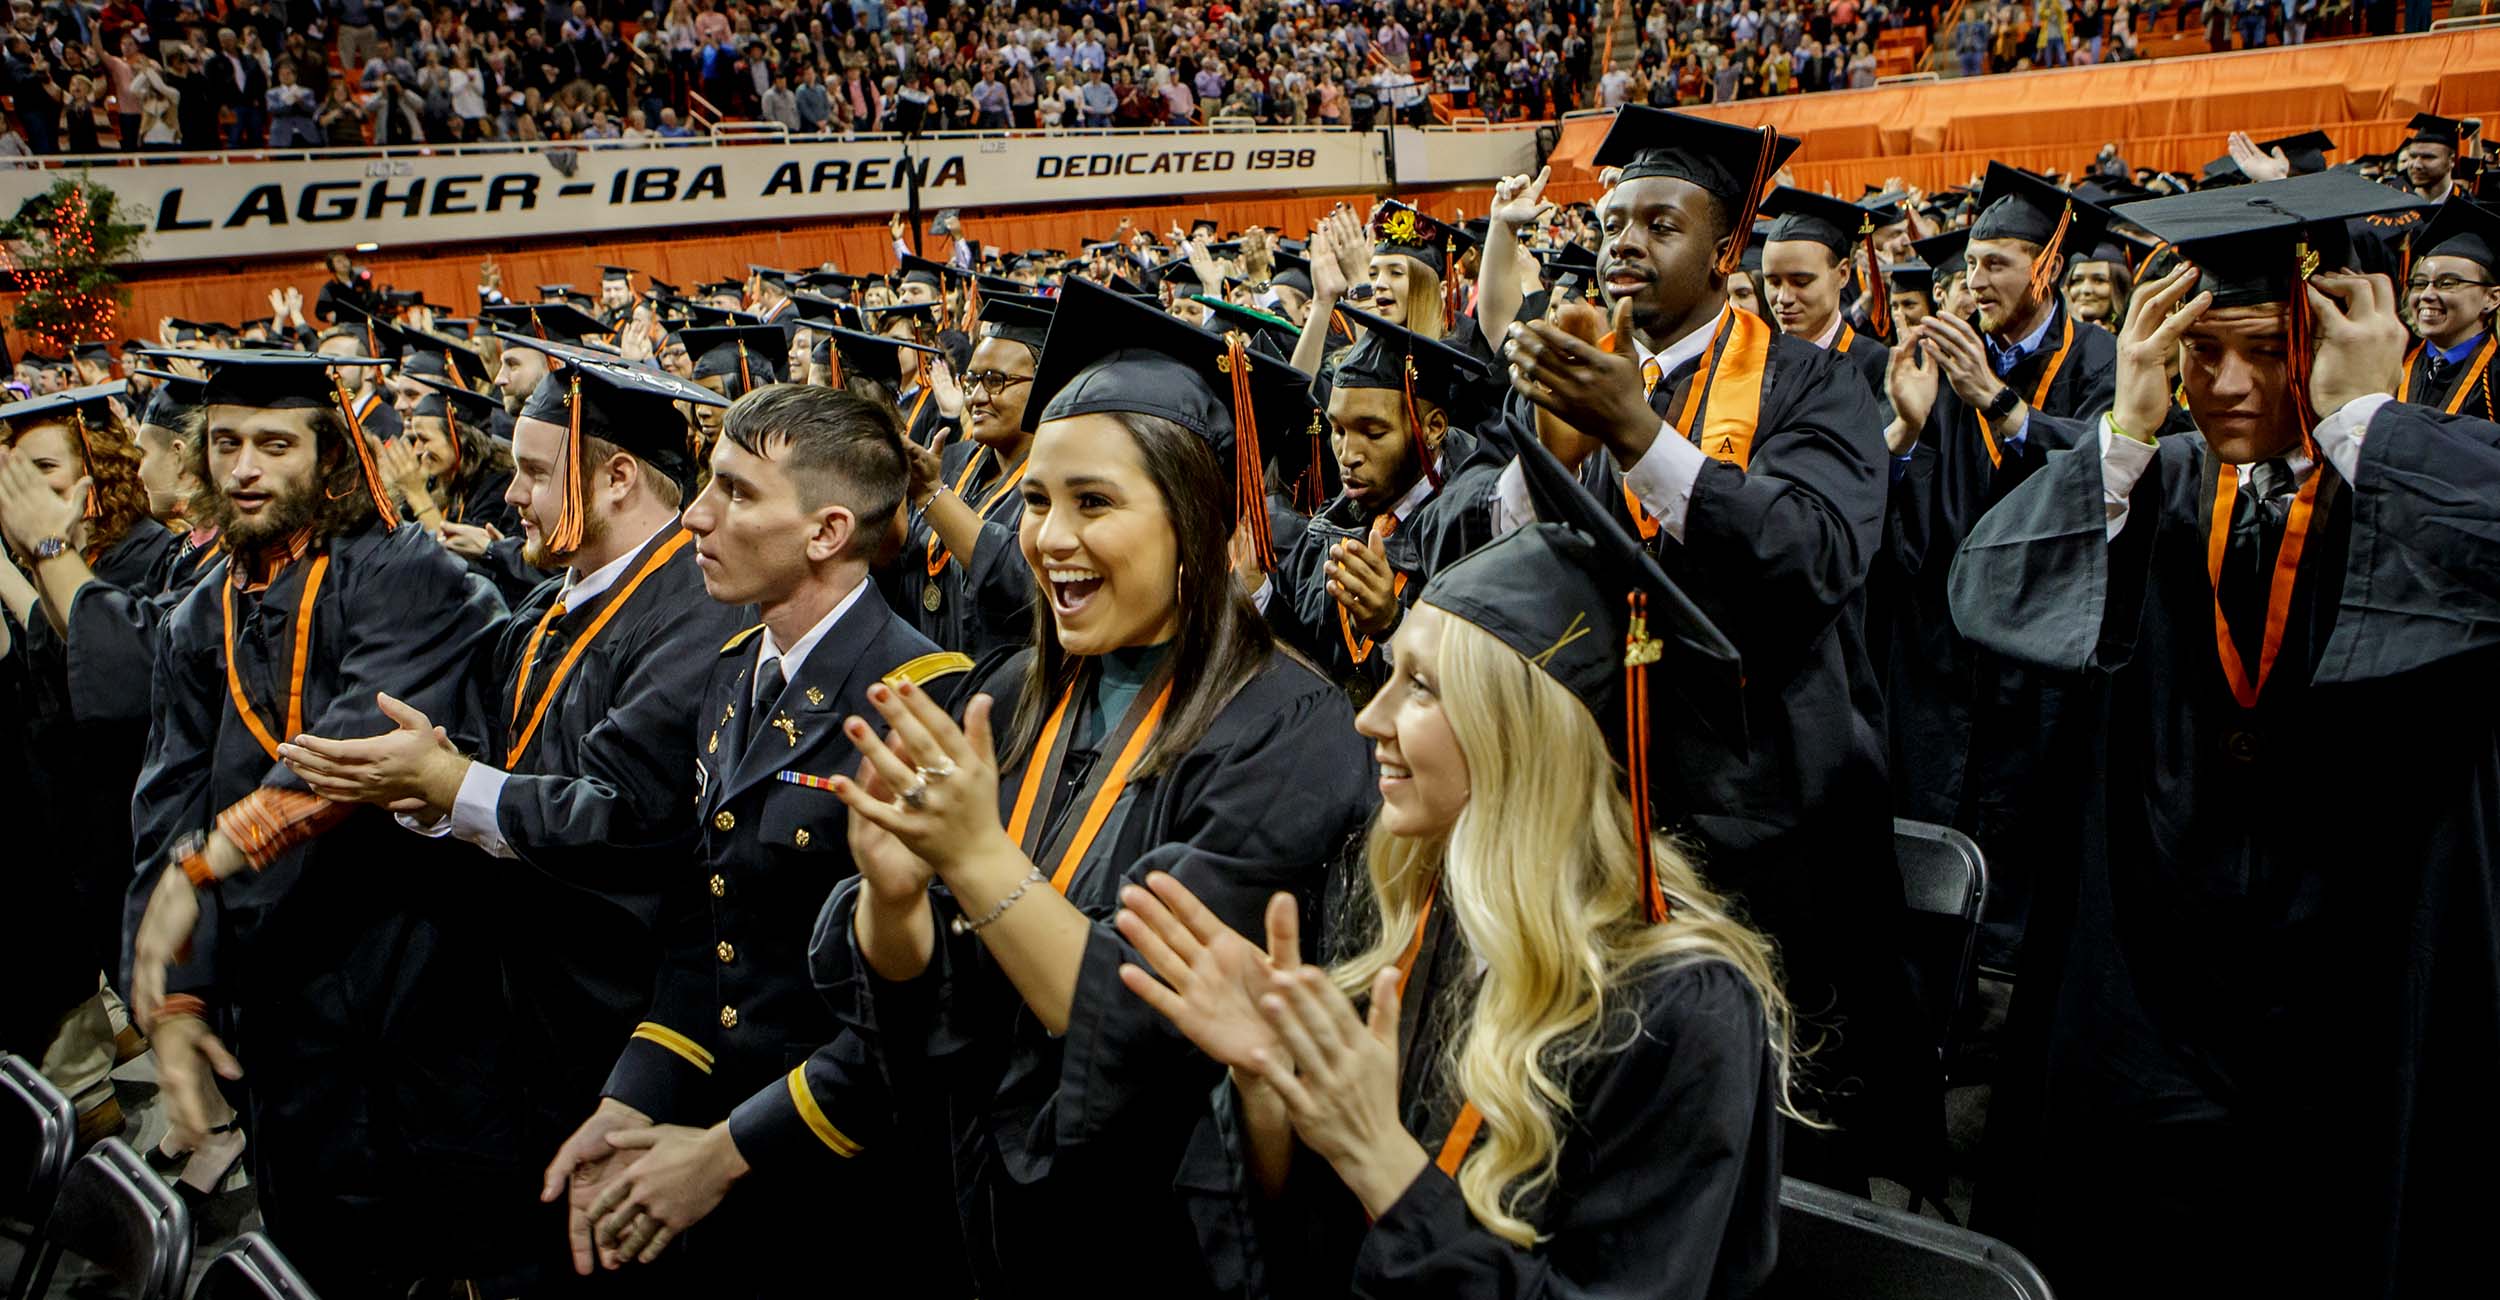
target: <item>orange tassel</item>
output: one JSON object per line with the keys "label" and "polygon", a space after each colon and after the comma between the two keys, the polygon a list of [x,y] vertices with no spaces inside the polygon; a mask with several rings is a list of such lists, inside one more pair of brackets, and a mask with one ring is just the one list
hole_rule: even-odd
{"label": "orange tassel", "polygon": [[1888,288],[1877,265],[1877,256],[1870,242],[1862,242],[1860,246],[1864,255],[1861,290],[1868,299],[1868,311],[1870,330],[1880,339],[1889,340],[1891,333]]}
{"label": "orange tassel", "polygon": [[2060,217],[2049,238],[2033,265],[2030,281],[2031,293],[2034,301],[2045,301],[2061,275],[2063,259],[2062,245],[2073,215],[2073,206],[2070,200],[2062,208]]}
{"label": "orange tassel", "polygon": [[740,396],[752,391],[754,386],[751,374],[748,352],[742,339],[736,345],[738,350],[740,385]]}
{"label": "orange tassel", "polygon": [[72,408],[71,421],[79,441],[83,469],[92,482],[82,512],[83,519],[94,520],[102,517],[100,490],[93,481],[99,473],[90,438],[90,432],[82,410]]}
{"label": "orange tassel", "polygon": [[399,521],[389,502],[388,490],[379,473],[353,401],[334,374],[333,384],[338,404],[348,423],[348,436],[368,490],[387,531],[395,530]]}
{"label": "orange tassel", "polygon": [[1726,249],[1719,258],[1716,269],[1722,277],[1738,274],[1758,208],[1768,182],[1774,173],[1773,166],[1779,135],[1775,127],[1760,127],[1760,142],[1754,177],[1738,207],[1731,225],[1732,234]]}
{"label": "orange tassel", "polygon": [[1417,454],[1423,458],[1425,474],[1435,492],[1441,487],[1442,477],[1437,462],[1437,445],[1427,442],[1424,423],[1421,418],[1414,389],[1416,370],[1410,357],[1404,363],[1401,377],[1405,413],[1409,422],[1410,442]]}
{"label": "orange tassel", "polygon": [[1672,909],[1658,880],[1652,835],[1654,827],[1649,797],[1648,748],[1649,733],[1648,664],[1658,657],[1660,647],[1647,636],[1646,619],[1647,592],[1635,589],[1627,597],[1630,619],[1625,658],[1626,744],[1626,775],[1635,831],[1645,918],[1655,924],[1672,918]]}
{"label": "orange tassel", "polygon": [[570,415],[567,439],[560,476],[562,503],[558,518],[545,539],[545,547],[552,555],[566,555],[580,546],[584,530],[583,505],[583,468],[582,399],[579,375],[576,371],[570,380],[569,405]]}
{"label": "orange tassel", "polygon": [[2316,258],[2304,240],[2293,249],[2296,275],[2289,298],[2287,322],[2287,371],[2294,409],[2302,435],[2305,451],[2314,462],[2319,456],[2312,437],[2315,422],[2311,409],[2310,382],[2314,362],[2312,333],[2314,325],[2307,278],[2315,269]]}
{"label": "orange tassel", "polygon": [[1263,571],[1273,572],[1276,568],[1265,498],[1264,459],[1260,446],[1252,394],[1251,363],[1241,332],[1227,332],[1225,355],[1219,359],[1219,369],[1230,375],[1236,449],[1237,511],[1240,520],[1247,523]]}

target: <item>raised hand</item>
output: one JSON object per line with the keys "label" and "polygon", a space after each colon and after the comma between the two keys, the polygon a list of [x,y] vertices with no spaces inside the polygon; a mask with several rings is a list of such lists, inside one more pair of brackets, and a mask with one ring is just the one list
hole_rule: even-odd
{"label": "raised hand", "polygon": [[1542,169],[1532,178],[1523,175],[1507,177],[1497,184],[1488,218],[1489,223],[1516,230],[1533,226],[1554,210],[1554,206],[1543,201],[1542,195],[1550,177],[1550,167]]}
{"label": "raised hand", "polygon": [[1905,454],[1916,442],[1939,393],[1941,381],[1941,369],[1928,359],[1923,325],[1911,329],[1892,352],[1887,367],[1887,389],[1896,417],[1886,436],[1889,449],[1895,456]]}
{"label": "raised hand", "polygon": [[1124,886],[1115,926],[1153,971],[1123,963],[1119,973],[1124,986],[1164,1017],[1211,1058],[1235,1070],[1252,1070],[1263,1053],[1282,1053],[1283,1043],[1258,1008],[1258,998],[1277,990],[1276,978],[1301,966],[1298,906],[1290,893],[1272,897],[1266,915],[1267,945],[1264,950],[1224,923],[1173,876],[1156,871],[1148,875],[1145,887]]}
{"label": "raised hand", "polygon": [[2119,336],[2116,383],[2109,417],[2122,434],[2150,444],[2172,410],[2173,386],[2169,368],[2184,332],[2214,301],[2210,291],[2191,293],[2199,281],[2198,269],[2184,265],[2135,293]]}
{"label": "raised hand", "polygon": [[2334,270],[2313,275],[2304,289],[2309,295],[2313,324],[2313,354],[2308,393],[2316,415],[2323,419],[2361,396],[2395,393],[2409,333],[2397,310],[2396,290],[2386,276]]}
{"label": "raised hand", "polygon": [[2291,174],[2291,165],[2284,151],[2279,147],[2269,152],[2261,150],[2244,130],[2229,133],[2226,145],[2230,157],[2251,182],[2264,182],[2285,179]]}

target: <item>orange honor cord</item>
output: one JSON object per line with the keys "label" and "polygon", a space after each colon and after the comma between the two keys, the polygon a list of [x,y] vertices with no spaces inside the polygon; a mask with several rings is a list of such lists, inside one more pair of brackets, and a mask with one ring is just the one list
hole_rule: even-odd
{"label": "orange honor cord", "polygon": [[365,435],[363,422],[340,381],[334,375],[332,380],[339,407],[348,422],[348,437],[359,464],[362,476],[375,507],[387,531],[395,530],[399,523],[396,513],[390,506],[388,490],[381,477]]}
{"label": "orange honor cord", "polygon": [[2275,664],[2288,619],[2307,532],[2311,524],[2323,467],[2315,468],[2295,496],[2270,577],[2267,605],[2256,676],[2250,677],[2228,623],[2221,599],[2222,575],[2231,527],[2231,515],[2240,484],[2233,466],[2224,465],[2217,475],[2209,533],[2208,572],[2213,591],[2217,650],[2227,682],[2241,709],[2254,709]]}
{"label": "orange honor cord", "polygon": [[[557,664],[506,756],[506,770],[514,769],[525,754],[551,704],[574,667],[612,619],[630,602],[635,590],[693,540],[693,534],[680,530],[647,558],[628,582],[612,597]],[[514,699],[515,721],[534,666],[536,650],[550,620],[561,610],[561,603],[539,622],[522,663]]]}
{"label": "orange honor cord", "polygon": [[[293,618],[295,633],[285,717],[286,733],[289,738],[303,733],[303,699],[315,603],[329,564],[328,554],[316,556],[308,570]],[[233,582],[220,586],[226,673],[230,699],[238,716],[264,752],[275,762],[278,743],[252,706],[235,664]]]}

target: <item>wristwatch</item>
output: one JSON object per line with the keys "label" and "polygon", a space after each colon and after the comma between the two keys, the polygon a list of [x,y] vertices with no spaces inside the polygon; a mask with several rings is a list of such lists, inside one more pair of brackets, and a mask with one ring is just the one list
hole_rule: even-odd
{"label": "wristwatch", "polygon": [[63,554],[69,549],[70,543],[66,537],[55,536],[39,540],[34,547],[35,558],[38,562],[53,559]]}
{"label": "wristwatch", "polygon": [[2020,405],[2021,399],[2011,385],[2001,385],[1999,392],[1987,405],[1982,412],[1986,419],[1992,424],[2010,414]]}

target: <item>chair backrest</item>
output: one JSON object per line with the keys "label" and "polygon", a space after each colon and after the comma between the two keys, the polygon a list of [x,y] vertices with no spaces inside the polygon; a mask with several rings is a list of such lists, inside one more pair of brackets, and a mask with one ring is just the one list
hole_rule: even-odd
{"label": "chair backrest", "polygon": [[272,1241],[258,1231],[244,1234],[206,1266],[189,1300],[317,1300],[317,1296]]}
{"label": "chair backrest", "polygon": [[1967,836],[1949,827],[1897,818],[1894,823],[1894,848],[1909,911],[1906,933],[1918,1003],[1926,1014],[1941,1059],[1950,1057],[1952,1034],[1964,1000],[1974,982],[1978,920],[1986,891],[1986,866],[1978,846]]}
{"label": "chair backrest", "polygon": [[72,1254],[114,1277],[133,1300],[178,1300],[186,1286],[192,1250],[192,1226],[185,1202],[122,1141],[111,1137],[99,1143],[72,1167],[63,1182],[38,1252],[46,1276],[60,1253]]}
{"label": "chair backrest", "polygon": [[71,1101],[30,1063],[13,1054],[0,1054],[0,1123],[0,1218],[20,1219],[32,1225],[43,1224],[70,1164],[75,1136],[75,1113]]}
{"label": "chair backrest", "polygon": [[1762,1296],[1775,1300],[2053,1300],[2046,1281],[2030,1261],[2002,1242],[1951,1224],[1884,1207],[1869,1200],[1789,1178],[1782,1179],[1778,1264]]}

